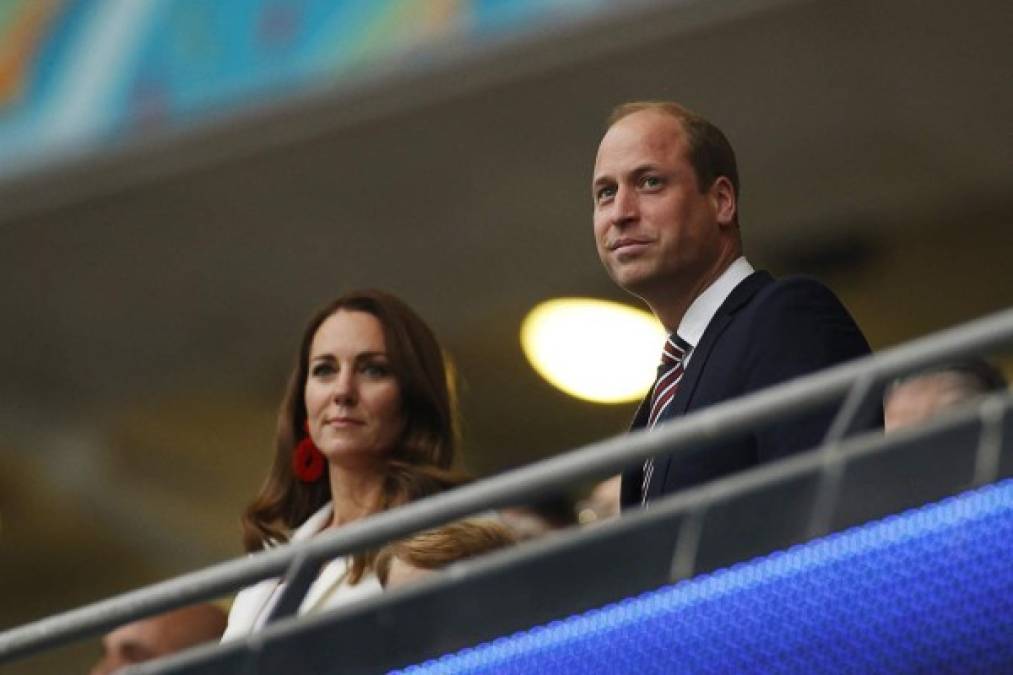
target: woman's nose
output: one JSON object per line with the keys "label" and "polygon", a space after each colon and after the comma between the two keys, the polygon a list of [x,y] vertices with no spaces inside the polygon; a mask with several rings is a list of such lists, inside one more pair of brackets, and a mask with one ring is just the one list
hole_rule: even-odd
{"label": "woman's nose", "polygon": [[343,369],[335,380],[332,395],[335,402],[347,404],[354,403],[356,399],[356,390],[354,374],[350,369]]}

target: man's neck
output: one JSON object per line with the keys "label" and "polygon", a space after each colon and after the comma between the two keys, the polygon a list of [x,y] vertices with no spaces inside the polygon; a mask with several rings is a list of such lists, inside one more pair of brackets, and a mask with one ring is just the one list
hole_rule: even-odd
{"label": "man's neck", "polygon": [[698,275],[682,284],[674,284],[670,282],[666,288],[661,289],[650,297],[642,296],[669,334],[676,331],[686,313],[694,301],[721,276],[736,259],[742,254],[738,251],[721,257],[705,274]]}

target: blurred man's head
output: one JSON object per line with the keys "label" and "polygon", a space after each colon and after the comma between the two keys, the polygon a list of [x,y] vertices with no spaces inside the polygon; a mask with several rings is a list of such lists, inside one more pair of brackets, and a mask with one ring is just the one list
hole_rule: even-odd
{"label": "blurred man's head", "polygon": [[91,669],[91,675],[103,675],[114,672],[129,665],[146,661],[179,651],[204,642],[220,639],[226,625],[226,616],[223,610],[211,604],[202,604],[182,608],[127,624],[112,631],[103,638],[103,658]]}
{"label": "blurred man's head", "polygon": [[499,510],[499,518],[512,532],[519,542],[541,537],[556,531],[565,529],[577,523],[576,510],[574,500],[565,494],[556,494],[526,504],[508,507]]}
{"label": "blurred man's head", "polygon": [[495,550],[513,545],[518,540],[507,526],[493,518],[475,518],[455,522],[439,528],[422,532],[407,539],[395,542],[385,547],[378,555],[376,563],[376,573],[382,585],[388,589],[404,585],[459,560],[476,557]]}
{"label": "blurred man's head", "polygon": [[579,520],[581,524],[588,524],[594,522],[606,520],[619,515],[620,509],[621,475],[616,475],[596,485],[587,498],[580,503],[578,511]]}
{"label": "blurred man's head", "polygon": [[971,360],[937,368],[910,376],[895,383],[888,390],[884,404],[885,428],[887,432],[926,421],[942,410],[973,401],[991,392],[1005,389],[1007,385],[1002,373],[983,360]]}

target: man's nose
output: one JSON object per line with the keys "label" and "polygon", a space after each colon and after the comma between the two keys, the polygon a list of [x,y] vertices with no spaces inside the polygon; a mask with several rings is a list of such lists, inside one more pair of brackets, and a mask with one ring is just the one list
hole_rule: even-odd
{"label": "man's nose", "polygon": [[620,225],[636,220],[639,215],[639,206],[636,193],[635,191],[624,186],[618,186],[613,202],[613,206],[612,219],[615,224]]}

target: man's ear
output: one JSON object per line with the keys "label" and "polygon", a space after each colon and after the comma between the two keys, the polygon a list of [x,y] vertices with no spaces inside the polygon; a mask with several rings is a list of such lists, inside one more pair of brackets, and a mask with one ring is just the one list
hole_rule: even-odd
{"label": "man's ear", "polygon": [[735,224],[737,220],[737,202],[734,188],[730,180],[724,176],[718,176],[708,192],[713,204],[718,224],[725,227]]}

